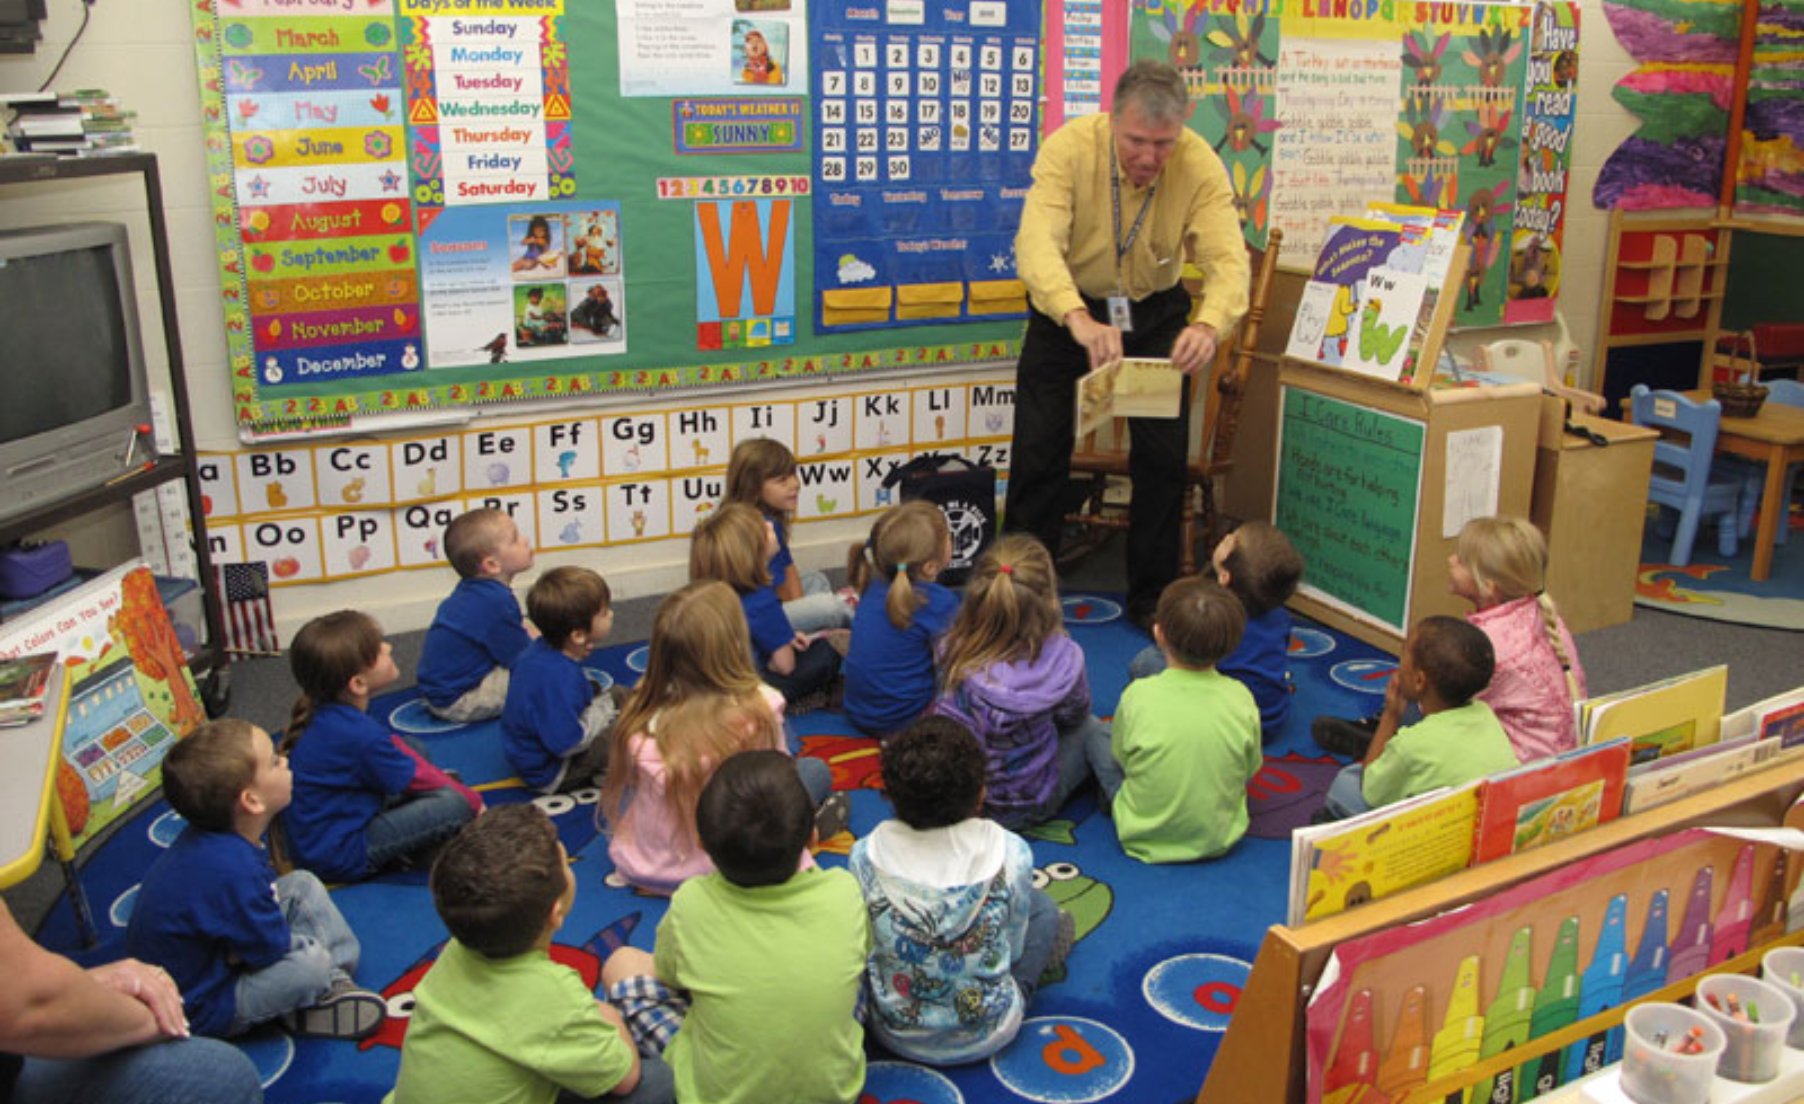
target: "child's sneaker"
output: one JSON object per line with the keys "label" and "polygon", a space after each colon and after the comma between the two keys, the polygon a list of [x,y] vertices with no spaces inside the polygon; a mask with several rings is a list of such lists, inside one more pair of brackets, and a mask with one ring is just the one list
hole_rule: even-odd
{"label": "child's sneaker", "polygon": [[1349,720],[1333,717],[1318,717],[1311,723],[1311,736],[1322,749],[1339,756],[1359,759],[1364,756],[1378,728],[1380,715],[1375,714],[1356,720]]}
{"label": "child's sneaker", "polygon": [[816,811],[814,825],[820,841],[826,841],[848,829],[851,809],[849,795],[843,792],[832,792],[823,801]]}
{"label": "child's sneaker", "polygon": [[842,603],[850,610],[856,611],[860,598],[859,593],[853,587],[847,586],[838,589],[835,593]]}
{"label": "child's sneaker", "polygon": [[346,976],[334,981],[327,994],[314,1005],[285,1014],[280,1020],[292,1035],[351,1040],[362,1040],[375,1033],[383,1024],[386,1014],[386,1003],[380,994],[357,986]]}

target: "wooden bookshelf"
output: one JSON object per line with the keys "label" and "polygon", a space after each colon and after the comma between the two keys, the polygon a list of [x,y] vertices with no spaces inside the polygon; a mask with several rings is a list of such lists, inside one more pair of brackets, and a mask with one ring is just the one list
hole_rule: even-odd
{"label": "wooden bookshelf", "polygon": [[[1276,924],[1268,930],[1196,1104],[1302,1104],[1306,1089],[1305,1020],[1306,1007],[1332,951],[1342,942],[1416,921],[1488,897],[1508,887],[1639,840],[1702,825],[1777,826],[1804,790],[1804,774],[1782,761],[1714,789],[1620,819],[1538,849],[1465,870],[1454,876],[1296,928]],[[1528,1062],[1536,1040],[1461,1072],[1457,1082],[1472,1086],[1499,1069]]]}

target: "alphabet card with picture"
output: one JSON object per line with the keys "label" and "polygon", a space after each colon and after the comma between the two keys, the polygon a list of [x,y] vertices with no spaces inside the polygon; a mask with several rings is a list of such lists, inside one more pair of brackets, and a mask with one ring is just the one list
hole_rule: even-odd
{"label": "alphabet card with picture", "polygon": [[1394,381],[1403,379],[1410,364],[1412,336],[1423,317],[1428,298],[1428,277],[1378,265],[1367,273],[1359,308],[1348,321],[1348,341],[1341,367],[1363,374]]}

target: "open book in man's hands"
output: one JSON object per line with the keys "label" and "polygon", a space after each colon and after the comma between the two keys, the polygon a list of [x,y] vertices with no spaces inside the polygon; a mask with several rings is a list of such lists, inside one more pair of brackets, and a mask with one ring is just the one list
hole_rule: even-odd
{"label": "open book in man's hands", "polygon": [[1104,365],[1081,378],[1077,389],[1075,434],[1080,440],[1111,419],[1125,417],[1177,418],[1182,410],[1182,391],[1187,378],[1172,365],[1170,358],[1122,358]]}

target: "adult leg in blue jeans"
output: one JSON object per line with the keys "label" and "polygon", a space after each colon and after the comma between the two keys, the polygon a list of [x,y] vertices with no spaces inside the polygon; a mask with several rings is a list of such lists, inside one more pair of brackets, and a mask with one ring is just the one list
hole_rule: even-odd
{"label": "adult leg in blue jeans", "polygon": [[450,837],[475,814],[460,793],[445,787],[409,798],[377,815],[366,829],[369,865],[372,871],[381,869],[405,857],[413,856]]}
{"label": "adult leg in blue jeans", "polygon": [[317,1002],[340,979],[349,979],[360,959],[360,943],[317,878],[308,871],[295,871],[276,880],[276,894],[291,931],[292,946],[288,956],[265,968],[240,974],[235,985],[236,1010],[230,1034],[238,1034],[255,1025]]}
{"label": "adult leg in blue jeans", "polygon": [[259,1076],[251,1060],[235,1046],[215,1039],[197,1037],[142,1045],[84,1059],[58,1060],[27,1058],[11,1092],[12,1104],[65,1104],[76,1101],[104,1101],[108,1104],[260,1104],[262,1097]]}

